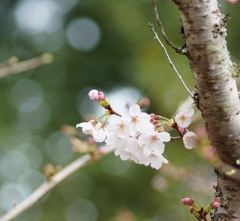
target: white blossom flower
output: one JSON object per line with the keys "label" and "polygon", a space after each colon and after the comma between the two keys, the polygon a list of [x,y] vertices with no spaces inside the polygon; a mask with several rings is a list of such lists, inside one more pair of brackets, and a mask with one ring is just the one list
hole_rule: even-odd
{"label": "white blossom flower", "polygon": [[170,134],[166,132],[158,132],[156,131],[150,135],[146,134],[141,134],[138,139],[138,142],[139,144],[144,146],[144,151],[147,155],[148,154],[154,151],[155,152],[159,154],[161,154],[164,152],[164,148],[165,146],[163,142],[167,142],[171,140]]}
{"label": "white blossom flower", "polygon": [[147,166],[149,165],[156,169],[158,169],[163,165],[161,164],[169,162],[162,156],[165,147],[164,142],[167,142],[171,140],[170,134],[166,132],[158,132],[154,130],[154,125],[150,121],[150,115],[141,112],[139,105],[132,105],[129,110],[129,114],[122,116],[112,116],[109,121],[109,123],[106,127],[106,145],[115,146],[115,155],[120,157],[123,160],[132,160],[136,163],[142,164]]}
{"label": "white blossom flower", "polygon": [[118,146],[116,150],[115,149],[115,153],[116,157],[118,154],[122,160],[126,160],[129,159],[137,163],[146,156],[143,151],[143,146],[139,145],[137,139],[137,138],[130,137],[125,139],[124,138],[125,144],[125,145]]}
{"label": "white blossom flower", "polygon": [[106,132],[104,126],[99,122],[96,123],[96,121],[92,120],[88,122],[84,122],[76,125],[77,129],[79,127],[81,127],[84,134],[91,134],[93,136],[93,140],[96,142],[103,142],[105,140],[106,136]]}
{"label": "white blossom flower", "polygon": [[116,156],[120,155],[118,156],[124,161],[129,159],[135,162],[136,163],[138,163],[138,159],[136,154],[134,152],[134,148],[125,147],[127,148],[117,149],[116,149],[114,153],[115,153]]}
{"label": "white blossom flower", "polygon": [[150,165],[153,169],[154,168],[158,170],[160,167],[161,169],[162,163],[168,163],[168,160],[161,155],[162,154],[157,154],[153,152],[154,153],[152,153],[148,155],[138,163],[143,164],[146,166]]}
{"label": "white blossom flower", "polygon": [[96,121],[92,120],[88,122],[83,122],[76,125],[77,128],[82,127],[82,130],[84,134],[92,134],[92,133],[95,128],[93,127],[95,126],[94,123]]}
{"label": "white blossom flower", "polygon": [[109,119],[109,123],[106,127],[109,134],[106,135],[109,136],[113,134],[114,134],[119,137],[122,138],[128,137],[129,135],[129,131],[127,122],[124,119],[124,118],[117,116],[112,116],[110,120]]}
{"label": "white blossom flower", "polygon": [[198,141],[197,137],[195,133],[190,131],[188,131],[184,134],[183,139],[184,146],[188,149],[191,149],[197,147],[198,143]]}
{"label": "white blossom flower", "polygon": [[129,115],[124,116],[124,119],[129,122],[128,127],[129,125],[129,132],[131,136],[135,136],[137,132],[143,133],[147,133],[154,130],[154,126],[150,122],[151,116],[146,113],[141,112],[139,105],[135,104],[136,105],[132,105],[129,109]]}
{"label": "white blossom flower", "polygon": [[94,129],[92,134],[94,141],[99,142],[103,142],[106,138],[106,132],[105,128],[102,123],[98,122],[96,126],[95,124],[95,131]]}
{"label": "white blossom flower", "polygon": [[191,118],[194,113],[194,109],[191,108],[180,112],[175,116],[175,120],[178,126],[182,128],[187,128],[191,123]]}

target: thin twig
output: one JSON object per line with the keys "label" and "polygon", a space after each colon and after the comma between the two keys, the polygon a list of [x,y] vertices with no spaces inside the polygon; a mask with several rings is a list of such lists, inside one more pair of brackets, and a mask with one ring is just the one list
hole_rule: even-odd
{"label": "thin twig", "polygon": [[[27,198],[24,201],[17,205],[4,215],[0,217],[0,221],[10,221],[17,217],[19,215],[33,205],[51,190],[58,184],[74,173],[79,169],[86,165],[86,164],[92,160],[92,156],[90,154],[86,154],[70,164],[63,169],[55,175],[48,181],[44,183],[40,186]],[[104,154],[106,154],[112,151],[111,147],[110,149],[109,147]]]}
{"label": "thin twig", "polygon": [[42,65],[45,64],[51,63],[53,61],[53,57],[52,54],[47,53],[35,58],[34,58],[24,61],[17,63],[17,58],[13,57],[15,58],[12,62],[11,58],[8,62],[6,62],[1,65],[0,66],[0,78],[2,78],[12,74],[17,74],[17,73],[32,69]]}
{"label": "thin twig", "polygon": [[181,76],[179,73],[171,60],[171,59],[165,47],[158,36],[159,35],[155,32],[154,27],[153,25],[149,23],[149,27],[153,34],[155,39],[157,40],[163,49],[166,56],[170,64],[170,66],[171,66],[178,77],[186,90],[193,99],[193,96],[191,92],[186,85]]}
{"label": "thin twig", "polygon": [[176,46],[170,41],[165,33],[163,26],[159,17],[159,12],[158,14],[157,6],[154,0],[152,0],[152,4],[154,9],[156,20],[161,32],[161,33],[165,40],[168,45],[174,49],[177,53],[182,54],[183,54],[183,52],[182,48],[180,48]]}

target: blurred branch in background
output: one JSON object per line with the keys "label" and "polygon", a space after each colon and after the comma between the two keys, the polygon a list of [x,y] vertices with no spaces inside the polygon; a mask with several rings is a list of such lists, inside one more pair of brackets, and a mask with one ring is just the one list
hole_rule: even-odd
{"label": "blurred branch in background", "polygon": [[15,74],[32,69],[42,65],[48,64],[52,62],[53,60],[53,55],[49,53],[46,53],[42,55],[31,59],[20,62],[18,62],[18,58],[14,56],[10,58],[9,59],[8,61],[1,63],[0,64],[0,78],[2,78],[12,74]]}
{"label": "blurred branch in background", "polygon": [[[0,221],[11,221],[27,209],[32,206],[47,193],[52,189],[58,184],[64,180],[84,166],[88,163],[94,161],[94,158],[92,154],[86,154],[84,155],[73,162],[71,163],[59,172],[52,176],[48,177],[49,179],[48,181],[44,183],[38,188],[27,198],[24,201],[17,205],[13,207],[10,211],[0,218]],[[112,148],[107,148],[109,149],[105,149],[104,155],[112,151]]]}

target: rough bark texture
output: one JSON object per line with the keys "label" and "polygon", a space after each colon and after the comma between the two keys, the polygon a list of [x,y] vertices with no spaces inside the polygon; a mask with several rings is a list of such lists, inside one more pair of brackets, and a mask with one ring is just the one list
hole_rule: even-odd
{"label": "rough bark texture", "polygon": [[216,195],[221,196],[221,206],[212,218],[213,221],[228,220],[240,220],[240,186],[239,175],[240,143],[240,103],[235,79],[237,71],[231,61],[227,47],[226,40],[226,28],[227,16],[221,14],[217,0],[172,0],[179,8],[180,13],[185,35],[186,47],[186,54],[189,59],[193,75],[196,85],[197,93],[198,107],[201,112],[205,122],[210,141],[215,148],[219,158],[219,162],[216,171],[218,175],[218,182],[216,191]]}

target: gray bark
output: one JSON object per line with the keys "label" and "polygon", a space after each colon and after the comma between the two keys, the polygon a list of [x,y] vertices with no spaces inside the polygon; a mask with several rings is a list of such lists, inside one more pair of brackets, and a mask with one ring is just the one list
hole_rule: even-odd
{"label": "gray bark", "polygon": [[240,154],[240,103],[235,78],[238,72],[231,60],[227,47],[226,37],[227,33],[226,27],[227,17],[220,12],[219,6],[217,0],[172,0],[179,8],[180,13],[185,35],[186,47],[186,56],[188,57],[195,82],[197,93],[198,107],[201,112],[204,119],[209,138],[218,155],[218,160],[216,164],[216,171],[218,176],[217,181],[216,196],[221,196],[221,206],[212,218],[212,220],[229,220],[233,221],[240,220],[240,183],[238,175]]}

